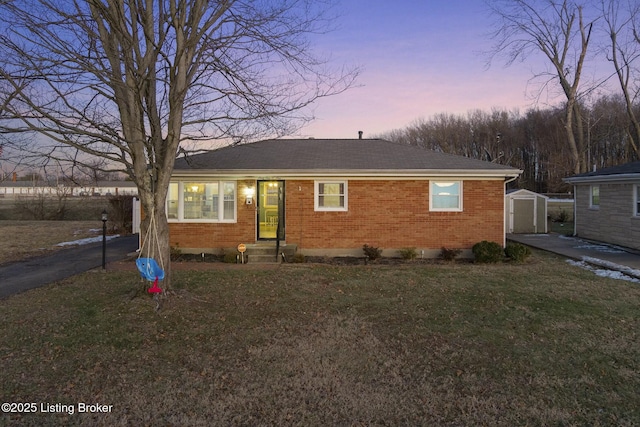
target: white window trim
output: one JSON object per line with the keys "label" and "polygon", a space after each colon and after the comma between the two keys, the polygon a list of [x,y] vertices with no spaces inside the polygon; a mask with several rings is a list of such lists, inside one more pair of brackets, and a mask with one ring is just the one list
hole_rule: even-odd
{"label": "white window trim", "polygon": [[[343,212],[348,211],[348,180],[315,180],[314,183],[314,211],[331,212]],[[323,207],[319,205],[319,184],[344,184],[344,207]]]}
{"label": "white window trim", "polygon": [[[592,209],[599,209],[600,205],[600,200],[601,196],[600,191],[600,185],[596,184],[589,186],[589,208]],[[598,204],[594,204],[593,201],[593,190],[594,188],[598,188]]]}
{"label": "white window trim", "polygon": [[[463,212],[463,180],[430,180],[429,183],[429,210],[435,212]],[[459,204],[458,208],[434,208],[433,203],[433,197],[435,193],[433,190],[433,184],[441,183],[444,182],[451,182],[458,183],[460,191],[458,196],[459,198]]]}
{"label": "white window trim", "polygon": [[[171,181],[171,183],[178,183],[178,218],[168,218],[168,222],[175,223],[237,223],[238,203],[237,181],[221,180],[209,180],[187,179],[188,180],[175,181]],[[205,184],[218,183],[219,194],[218,201],[218,209],[219,215],[223,215],[224,211],[224,183],[232,183],[234,187],[234,210],[233,219],[209,219],[205,218],[189,219],[184,219],[184,182],[196,182]],[[167,197],[167,206],[170,200]],[[168,215],[168,209],[166,209],[167,213]]]}

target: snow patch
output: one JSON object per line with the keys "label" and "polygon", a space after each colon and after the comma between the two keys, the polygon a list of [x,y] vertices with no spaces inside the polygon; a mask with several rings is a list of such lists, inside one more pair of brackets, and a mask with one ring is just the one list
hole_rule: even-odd
{"label": "snow patch", "polygon": [[613,246],[597,244],[585,243],[581,245],[575,246],[576,249],[581,249],[592,250],[605,253],[612,253],[610,254],[619,253],[623,253],[627,252],[621,249],[620,249]]}
{"label": "snow patch", "polygon": [[611,244],[588,242],[574,237],[561,235],[559,237],[560,239],[569,240],[575,242],[574,249],[580,249],[593,250],[599,252],[605,253],[616,254],[624,253],[627,251],[620,247]]}
{"label": "snow patch", "polygon": [[570,264],[592,272],[598,276],[620,280],[624,280],[636,283],[640,283],[640,270],[631,269],[631,268],[599,259],[583,256],[582,261],[568,260],[566,261]]}
{"label": "snow patch", "polygon": [[[81,239],[73,241],[59,243],[55,246],[60,246],[83,245],[100,242],[102,241],[102,236],[96,236],[98,237],[93,237]],[[120,237],[120,235],[109,235],[111,236],[106,236],[106,240],[110,240],[117,237]]]}

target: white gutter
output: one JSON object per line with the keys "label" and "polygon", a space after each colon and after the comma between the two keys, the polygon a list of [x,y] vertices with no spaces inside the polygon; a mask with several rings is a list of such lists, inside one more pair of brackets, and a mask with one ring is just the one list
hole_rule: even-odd
{"label": "white gutter", "polygon": [[517,169],[509,169],[501,171],[482,170],[383,170],[309,170],[200,170],[174,170],[173,177],[177,178],[184,177],[209,177],[213,176],[238,179],[260,179],[264,178],[271,179],[285,178],[294,179],[310,179],[316,177],[372,178],[393,178],[400,179],[438,177],[460,177],[480,179],[502,179],[509,178],[508,183],[518,178],[522,171]]}
{"label": "white gutter", "polygon": [[520,172],[518,175],[514,176],[509,179],[505,181],[505,187],[506,189],[506,185],[516,180],[522,172],[521,170]]}

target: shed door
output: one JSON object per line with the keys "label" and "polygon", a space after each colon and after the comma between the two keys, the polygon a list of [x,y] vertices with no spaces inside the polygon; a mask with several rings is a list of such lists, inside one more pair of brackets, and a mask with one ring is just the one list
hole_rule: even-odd
{"label": "shed door", "polygon": [[535,206],[535,199],[519,199],[516,198],[512,199],[513,207],[513,233],[536,233],[535,215],[536,213]]}

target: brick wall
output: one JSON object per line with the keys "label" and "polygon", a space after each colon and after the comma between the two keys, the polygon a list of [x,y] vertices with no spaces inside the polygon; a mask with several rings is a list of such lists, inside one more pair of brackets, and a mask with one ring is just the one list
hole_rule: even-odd
{"label": "brick wall", "polygon": [[443,246],[451,248],[469,248],[480,240],[491,240],[502,244],[504,237],[503,209],[504,185],[502,181],[464,181],[463,186],[463,212],[429,212],[429,182],[425,180],[397,181],[382,181],[348,180],[348,212],[314,212],[314,181],[288,181],[286,187],[287,219],[287,240],[297,244],[303,249],[334,248],[359,248],[364,244],[385,248],[396,248],[413,247],[439,250]]}
{"label": "brick wall", "polygon": [[[298,245],[301,250],[338,249],[354,249],[360,252],[363,244],[389,249],[396,249],[408,247],[439,251],[441,247],[467,249],[483,239],[504,244],[504,182],[500,180],[463,181],[463,212],[429,212],[429,180],[348,180],[348,212],[314,212],[314,180],[288,180],[285,187],[286,207],[286,242]],[[239,242],[250,243],[255,241],[256,214],[254,205],[246,205],[242,188],[256,185],[254,181],[240,181],[238,185],[238,224],[220,224],[174,223],[170,225],[172,245],[182,248],[212,248],[235,247]]]}
{"label": "brick wall", "polygon": [[256,236],[255,230],[256,222],[256,204],[246,205],[245,189],[249,186],[255,189],[255,181],[237,181],[237,223],[170,223],[170,245],[189,252],[189,248],[196,252],[215,252],[220,249],[234,247],[241,243],[250,243],[255,242]]}

